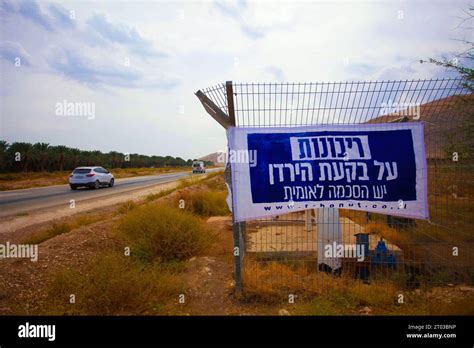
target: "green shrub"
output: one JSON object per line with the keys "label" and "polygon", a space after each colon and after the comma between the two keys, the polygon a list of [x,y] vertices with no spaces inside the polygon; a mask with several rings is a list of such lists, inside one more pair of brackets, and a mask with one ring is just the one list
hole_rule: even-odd
{"label": "green shrub", "polygon": [[181,200],[183,200],[184,205],[184,209],[200,216],[221,216],[228,215],[230,212],[227,206],[226,200],[227,192],[223,191],[211,191],[207,192],[192,191],[188,192],[181,192],[176,196],[174,204],[178,208]]}
{"label": "green shrub", "polygon": [[183,260],[195,255],[200,254],[210,246],[215,238],[215,235],[205,227],[200,219],[187,212],[161,204],[151,204],[138,207],[124,216],[120,222],[118,228],[125,240],[130,245],[132,254],[146,261],[160,260],[164,261],[179,260]]}

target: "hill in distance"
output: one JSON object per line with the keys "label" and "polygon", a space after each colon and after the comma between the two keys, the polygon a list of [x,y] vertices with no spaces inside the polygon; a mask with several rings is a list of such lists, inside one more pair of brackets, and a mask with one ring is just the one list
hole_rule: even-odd
{"label": "hill in distance", "polygon": [[[452,147],[456,148],[456,144],[465,145],[472,142],[472,139],[468,139],[470,135],[464,130],[472,125],[472,118],[474,114],[474,94],[468,94],[461,96],[451,96],[426,103],[419,106],[419,114],[415,119],[411,116],[405,117],[406,122],[419,121],[424,122],[425,126],[424,131],[426,152],[427,158],[436,159],[447,158],[447,149]],[[399,122],[404,120],[403,112],[384,115],[371,119],[366,123],[378,123]]]}
{"label": "hill in distance", "polygon": [[209,161],[213,162],[215,166],[220,166],[224,167],[225,166],[225,162],[224,164],[221,159],[224,158],[225,158],[222,152],[215,152],[199,158],[199,160],[205,161]]}

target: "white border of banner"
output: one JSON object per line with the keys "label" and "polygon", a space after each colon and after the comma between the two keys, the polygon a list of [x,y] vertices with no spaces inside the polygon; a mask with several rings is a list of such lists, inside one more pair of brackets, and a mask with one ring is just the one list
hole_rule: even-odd
{"label": "white border of banner", "polygon": [[[424,139],[424,122],[409,122],[404,123],[357,124],[345,125],[332,124],[328,125],[317,125],[297,127],[267,127],[263,128],[231,127],[226,131],[230,150],[247,150],[247,135],[254,133],[289,133],[323,131],[363,131],[408,129],[412,131],[416,167],[416,185],[417,201],[404,202],[407,207],[403,209],[397,209],[382,211],[359,208],[357,203],[375,205],[374,201],[349,200],[345,201],[324,201],[325,207],[357,210],[416,219],[429,219],[427,188],[427,163]],[[310,209],[320,208],[320,202],[310,202],[308,207],[305,207],[306,202],[294,202],[294,208],[288,208],[286,202],[270,203],[252,203],[249,163],[231,163],[232,173],[232,195],[234,220],[238,222],[273,216]],[[283,205],[283,209],[279,210],[277,214],[273,213],[265,214],[253,213],[252,209],[253,205],[258,207]],[[398,204],[398,202],[381,202],[376,205],[389,205]],[[340,203],[345,205],[353,203],[353,207],[339,207]],[[238,202],[250,202],[250,204],[243,204],[239,207]],[[335,207],[330,207],[331,203]]]}

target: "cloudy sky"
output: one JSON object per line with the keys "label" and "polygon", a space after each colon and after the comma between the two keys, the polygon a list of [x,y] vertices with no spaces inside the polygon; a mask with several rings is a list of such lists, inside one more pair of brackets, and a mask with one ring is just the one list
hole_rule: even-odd
{"label": "cloudy sky", "polygon": [[[179,156],[192,159],[225,148],[226,140],[224,130],[207,115],[194,94],[197,90],[230,80],[241,82],[300,82],[401,79],[443,77],[450,74],[443,69],[429,64],[420,64],[419,59],[453,57],[467,48],[457,40],[472,39],[473,31],[466,30],[461,23],[468,1],[304,1],[299,2],[265,1],[100,1],[24,2],[0,0],[0,37],[1,100],[0,139],[10,141],[45,142],[92,150]],[[57,109],[64,101],[94,105],[94,116],[60,116]]]}

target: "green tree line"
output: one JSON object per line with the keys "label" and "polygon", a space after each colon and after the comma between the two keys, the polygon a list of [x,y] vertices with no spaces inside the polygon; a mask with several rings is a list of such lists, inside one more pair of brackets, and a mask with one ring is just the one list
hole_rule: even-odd
{"label": "green tree line", "polygon": [[[0,139],[0,172],[56,171],[71,170],[79,166],[102,166],[108,168],[138,168],[191,166],[193,159],[185,160],[179,157],[165,156],[150,156],[138,154],[127,154],[114,151],[106,153],[97,150],[93,151],[87,151],[60,145],[51,145],[47,143],[37,143],[33,144],[25,142],[15,142],[11,144]],[[206,161],[206,165],[211,165],[214,163]]]}

